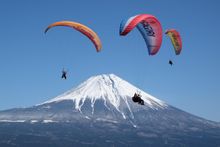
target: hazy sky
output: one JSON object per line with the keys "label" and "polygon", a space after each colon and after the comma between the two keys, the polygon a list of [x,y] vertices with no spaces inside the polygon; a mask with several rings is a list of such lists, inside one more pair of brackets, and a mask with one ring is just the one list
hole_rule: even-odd
{"label": "hazy sky", "polygon": [[[220,121],[220,54],[220,36],[220,21],[219,17],[220,11],[220,1],[216,0],[111,0],[38,0],[34,1],[26,0],[0,0],[0,19],[1,17],[0,37],[0,110],[16,107],[26,107],[41,103],[58,95],[74,87],[91,76],[100,74],[113,73],[150,94],[172,105],[190,113],[215,121]],[[119,25],[122,20],[140,13],[152,14],[160,20],[164,31],[169,28],[175,28],[180,32],[183,40],[183,49],[181,55],[175,56],[173,48],[169,38],[164,35],[162,46],[158,54],[154,56],[149,56],[145,42],[136,28],[126,36],[119,36]],[[45,36],[44,31],[47,26],[51,23],[63,20],[67,20],[79,22],[88,26],[96,32],[101,39],[103,46],[102,52],[96,53],[94,46],[89,39],[80,33],[69,28],[61,27],[53,28]],[[60,78],[62,68],[67,68],[69,78],[65,81]],[[169,58],[175,62],[172,68],[168,63]]]}

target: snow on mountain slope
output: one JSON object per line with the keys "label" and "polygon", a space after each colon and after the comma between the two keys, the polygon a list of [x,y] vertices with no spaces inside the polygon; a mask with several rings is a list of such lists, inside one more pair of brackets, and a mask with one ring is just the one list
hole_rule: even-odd
{"label": "snow on mountain slope", "polygon": [[122,102],[126,104],[129,110],[130,110],[130,106],[128,100],[129,99],[131,99],[135,92],[139,92],[141,94],[146,106],[155,109],[161,108],[162,109],[167,107],[166,103],[148,94],[136,87],[124,80],[120,78],[113,74],[101,74],[103,75],[94,76],[90,78],[81,84],[77,87],[68,91],[67,92],[52,99],[43,103],[44,104],[63,101],[64,100],[71,100],[73,101],[75,105],[75,109],[79,110],[80,111],[85,101],[87,100],[91,101],[91,107],[93,108],[96,101],[100,99],[104,100],[105,107],[109,107],[105,104],[109,103],[112,105],[119,111],[119,107]]}
{"label": "snow on mountain slope", "polygon": [[[212,128],[219,128],[219,124],[193,115],[171,106],[160,100],[148,94],[113,74],[102,74],[104,75],[93,76],[75,88],[61,95],[41,104],[26,108],[16,108],[8,110],[0,111],[0,122],[29,122],[33,124],[36,123],[69,123],[80,124],[88,123],[92,125],[98,123],[104,126],[126,125],[130,125],[136,128],[145,126],[146,130],[163,132],[167,130],[177,131],[176,129],[183,131],[202,130]],[[141,105],[132,101],[132,97],[135,92],[140,92],[145,103]]]}

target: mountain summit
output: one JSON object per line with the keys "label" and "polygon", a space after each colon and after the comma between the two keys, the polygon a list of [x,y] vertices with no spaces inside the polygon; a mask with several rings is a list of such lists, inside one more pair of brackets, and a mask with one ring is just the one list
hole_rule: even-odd
{"label": "mountain summit", "polygon": [[[35,145],[36,137],[40,140],[38,145],[49,146],[63,146],[63,142],[67,147],[76,146],[85,146],[89,145],[96,146],[220,146],[220,124],[193,115],[167,104],[145,92],[113,74],[102,74],[104,75],[93,76],[78,86],[52,99],[40,104],[27,108],[18,108],[2,111],[0,111],[0,145],[5,146],[15,145],[26,146],[31,146]],[[133,102],[132,98],[135,93],[140,93],[144,102],[144,106]],[[20,140],[19,136],[24,136],[24,141]],[[11,131],[5,136],[4,132]],[[27,137],[30,143],[26,143]],[[15,131],[13,128],[17,128]],[[47,142],[44,140],[50,140]]]}
{"label": "mountain summit", "polygon": [[104,74],[102,75],[94,76],[90,78],[81,84],[77,87],[55,98],[44,103],[44,104],[54,102],[58,102],[64,100],[72,100],[75,104],[75,109],[80,109],[85,101],[87,99],[91,101],[91,107],[94,107],[94,103],[98,100],[103,100],[105,104],[109,104],[113,105],[118,110],[121,103],[126,103],[129,108],[129,104],[128,102],[131,98],[136,92],[141,93],[142,97],[146,103],[148,107],[157,109],[158,108],[164,108],[167,106],[165,103],[158,99],[148,94],[124,80],[113,74]]}
{"label": "mountain summit", "polygon": [[[134,115],[133,114],[131,107],[138,107],[139,109],[144,108],[159,109],[163,109],[167,107],[167,104],[166,104],[162,101],[150,95],[136,87],[132,85],[126,81],[113,74],[104,74],[102,75],[94,76],[90,78],[81,84],[77,87],[61,95],[43,103],[43,104],[56,103],[67,100],[69,100],[73,101],[73,106],[75,110],[79,110],[80,112],[82,111],[82,107],[84,107],[85,102],[90,103],[90,107],[92,111],[93,114],[95,110],[95,106],[96,102],[100,102],[108,109],[112,107],[114,109],[120,113],[121,113],[124,118],[126,118],[124,111],[125,109],[130,112],[130,115]],[[137,104],[136,104],[132,101],[132,97],[135,93],[140,93],[145,103],[144,107]]]}

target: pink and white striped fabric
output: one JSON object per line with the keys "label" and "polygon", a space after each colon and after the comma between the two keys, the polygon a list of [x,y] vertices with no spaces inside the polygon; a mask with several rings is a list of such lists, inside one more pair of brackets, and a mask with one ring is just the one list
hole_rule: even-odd
{"label": "pink and white striped fabric", "polygon": [[160,23],[156,17],[152,15],[146,14],[141,14],[134,16],[125,21],[122,21],[120,27],[120,35],[124,36],[126,35],[132,30],[133,30],[136,26],[142,35],[147,45],[148,49],[149,55],[155,55],[159,50],[161,46],[162,42],[162,35],[163,35],[162,31],[162,27]]}

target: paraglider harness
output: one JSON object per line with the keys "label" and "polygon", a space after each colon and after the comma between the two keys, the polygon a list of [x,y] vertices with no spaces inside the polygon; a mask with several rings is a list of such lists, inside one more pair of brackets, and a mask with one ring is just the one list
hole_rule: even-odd
{"label": "paraglider harness", "polygon": [[132,98],[133,102],[140,104],[140,105],[144,105],[144,102],[142,98],[141,100],[141,95],[136,93],[135,93],[133,97]]}
{"label": "paraglider harness", "polygon": [[62,71],[62,75],[61,78],[63,79],[67,79],[66,73],[67,75],[67,73],[68,72],[63,69]]}
{"label": "paraglider harness", "polygon": [[172,60],[169,60],[169,63],[172,67],[173,63]]}

